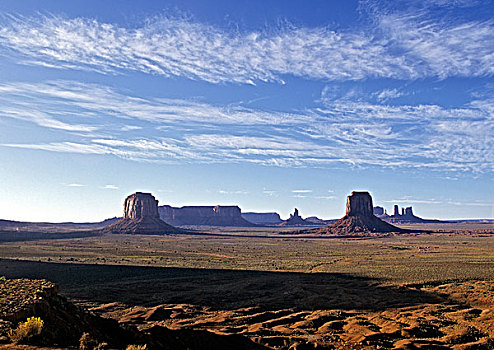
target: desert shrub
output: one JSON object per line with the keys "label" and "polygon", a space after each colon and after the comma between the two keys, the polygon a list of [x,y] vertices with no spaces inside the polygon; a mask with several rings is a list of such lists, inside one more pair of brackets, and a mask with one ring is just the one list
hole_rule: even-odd
{"label": "desert shrub", "polygon": [[93,350],[98,344],[96,340],[88,333],[83,333],[79,341],[79,349],[82,350]]}
{"label": "desert shrub", "polygon": [[107,347],[107,343],[98,343],[98,341],[92,337],[89,333],[83,333],[80,339],[79,344],[79,350],[101,350],[106,348]]}
{"label": "desert shrub", "polygon": [[147,345],[128,345],[126,349],[127,350],[145,350],[147,349]]}
{"label": "desert shrub", "polygon": [[26,322],[19,323],[19,324],[16,328],[9,331],[8,336],[12,342],[17,343],[25,342],[31,339],[31,338],[40,334],[42,330],[44,323],[39,317],[29,317]]}

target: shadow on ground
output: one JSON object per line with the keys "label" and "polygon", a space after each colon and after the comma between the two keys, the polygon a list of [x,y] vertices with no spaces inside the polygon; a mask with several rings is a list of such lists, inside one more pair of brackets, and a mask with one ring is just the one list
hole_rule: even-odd
{"label": "shadow on ground", "polygon": [[445,301],[440,295],[405,287],[382,286],[380,280],[358,277],[345,274],[317,273],[297,273],[254,271],[151,267],[50,263],[1,259],[0,264],[0,275],[9,278],[45,278],[62,286],[62,293],[70,298],[100,303],[120,302],[130,305],[152,306],[162,304],[190,304],[223,310],[257,306],[267,310],[286,308],[309,310],[326,309],[367,310],[382,310],[392,307],[402,307],[428,303],[433,304]]}

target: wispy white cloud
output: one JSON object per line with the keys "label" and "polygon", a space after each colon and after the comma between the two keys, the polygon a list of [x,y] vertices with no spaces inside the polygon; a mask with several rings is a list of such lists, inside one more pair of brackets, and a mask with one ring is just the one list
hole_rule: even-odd
{"label": "wispy white cloud", "polygon": [[493,101],[474,101],[460,108],[446,108],[436,105],[384,105],[361,101],[349,101],[344,99],[337,101],[326,101],[326,109],[318,109],[319,112],[331,118],[332,124],[316,124],[307,129],[308,136],[318,139],[332,138],[347,149],[353,149],[353,145],[358,145],[363,157],[371,151],[376,154],[372,157],[376,164],[387,163],[391,166],[408,166],[405,164],[436,169],[455,169],[461,171],[493,171],[494,141],[491,135],[494,131],[494,122],[490,115],[490,109],[494,105]]}
{"label": "wispy white cloud", "polygon": [[[389,105],[349,99],[321,99],[322,107],[293,113],[270,111],[234,106],[220,106],[184,100],[142,98],[127,95],[104,86],[66,82],[52,82],[36,84],[16,83],[0,84],[0,101],[15,105],[20,104],[25,111],[41,111],[49,117],[71,125],[84,125],[85,134],[80,130],[54,129],[64,134],[61,141],[21,143],[4,142],[4,146],[72,153],[112,155],[126,159],[151,162],[191,162],[198,163],[245,162],[284,167],[324,167],[338,165],[365,167],[370,166],[401,168],[425,168],[442,171],[494,172],[494,122],[492,115],[494,100],[476,100],[457,108],[447,108],[436,105]],[[135,128],[132,133],[122,132],[120,126],[129,125],[130,119],[143,129]],[[35,120],[30,120],[37,125],[52,129],[51,125],[41,125]]]}
{"label": "wispy white cloud", "polygon": [[248,191],[236,190],[220,190],[217,192],[221,194],[236,195],[245,195],[250,193]]}
{"label": "wispy white cloud", "polygon": [[51,142],[53,143],[35,144],[2,144],[2,146],[20,148],[29,149],[50,151],[57,152],[72,153],[91,154],[111,154],[111,150],[105,147],[100,146],[92,144],[86,144],[70,142]]}
{"label": "wispy white cloud", "polygon": [[376,14],[375,26],[352,31],[346,30],[335,31],[327,27],[316,28],[289,26],[268,30],[244,32],[229,32],[213,26],[182,18],[163,17],[148,21],[139,28],[127,28],[91,19],[75,18],[69,19],[57,16],[24,17],[4,16],[0,26],[0,53],[13,55],[18,62],[61,69],[78,69],[109,73],[136,71],[165,76],[178,76],[215,83],[231,82],[247,84],[254,84],[259,81],[270,82],[283,82],[282,75],[290,75],[309,79],[346,80],[357,80],[372,78],[416,79],[426,77],[473,76],[491,76],[494,72],[494,21],[478,21],[464,22],[452,21],[433,22],[421,15],[398,12]]}
{"label": "wispy white cloud", "polygon": [[98,126],[85,125],[79,124],[73,124],[59,120],[47,113],[36,110],[25,108],[25,103],[19,103],[16,105],[11,102],[13,101],[5,101],[5,99],[0,96],[0,101],[8,103],[0,104],[0,118],[10,118],[25,121],[32,122],[42,127],[62,130],[76,132],[92,132],[97,130]]}
{"label": "wispy white cloud", "polygon": [[134,125],[125,125],[121,127],[122,132],[123,131],[127,131],[138,130],[142,129],[142,127]]}
{"label": "wispy white cloud", "polygon": [[432,199],[394,199],[392,200],[384,200],[383,202],[389,203],[393,203],[397,204],[401,203],[412,204],[440,204],[444,202],[438,200]]}
{"label": "wispy white cloud", "polygon": [[270,190],[264,189],[263,191],[263,195],[264,194],[271,197],[279,195],[278,194],[278,192],[274,190]]}
{"label": "wispy white cloud", "polygon": [[473,202],[455,201],[448,201],[447,203],[452,205],[461,206],[474,206],[485,207],[493,207],[494,209],[494,202]]}
{"label": "wispy white cloud", "polygon": [[429,6],[452,7],[472,7],[477,6],[485,2],[485,0],[428,0],[423,2],[425,6]]}
{"label": "wispy white cloud", "polygon": [[111,184],[109,184],[104,186],[103,185],[103,189],[107,189],[116,190],[120,188],[116,186]]}
{"label": "wispy white cloud", "polygon": [[66,184],[66,186],[71,187],[84,187],[85,185],[77,183],[69,183],[71,184]]}
{"label": "wispy white cloud", "polygon": [[422,63],[414,67],[414,73],[422,77],[429,76],[436,76],[443,78],[454,76],[491,76],[494,72],[494,21],[474,21],[455,24],[451,24],[414,15],[388,15],[381,17],[380,25],[393,42],[397,43],[407,54],[410,61]]}
{"label": "wispy white cloud", "polygon": [[385,89],[383,90],[377,94],[377,99],[380,101],[389,101],[387,100],[398,98],[404,95],[404,93],[399,91],[396,89]]}
{"label": "wispy white cloud", "polygon": [[310,190],[305,189],[301,190],[292,190],[292,193],[311,193],[314,191]]}
{"label": "wispy white cloud", "polygon": [[149,21],[143,27],[132,29],[82,18],[66,19],[55,16],[31,18],[9,16],[4,19],[0,35],[0,45],[29,58],[25,63],[71,69],[95,70],[100,72],[137,71],[167,76],[181,76],[213,82],[233,82],[253,84],[257,81],[282,81],[280,75],[287,74],[317,78],[362,78],[373,72],[387,74],[386,65],[377,64],[377,57],[381,57],[383,62],[389,59],[388,66],[392,63],[393,57],[387,57],[381,47],[372,44],[372,39],[358,33],[339,34],[327,28],[282,28],[269,32],[229,33],[212,26],[180,18],[162,18]]}
{"label": "wispy white cloud", "polygon": [[[198,122],[226,124],[246,124],[253,125],[271,123],[286,124],[306,122],[310,122],[313,118],[305,114],[277,112],[272,112],[247,108],[238,105],[218,106],[189,100],[156,98],[141,98],[122,94],[105,86],[93,84],[86,84],[70,81],[55,81],[44,83],[0,83],[0,112],[4,111],[1,116],[10,117],[8,107],[15,106],[19,111],[27,110],[25,119],[37,122],[35,111],[42,110],[45,117],[54,119],[58,117],[84,119],[94,124],[95,117],[103,112],[107,116],[115,117],[126,123],[131,119],[159,123],[163,126],[186,122],[191,123]],[[89,131],[98,130],[102,125],[91,125],[80,126],[71,126],[74,131]],[[128,128],[128,124],[122,124],[120,128]],[[139,130],[135,126],[132,130]]]}

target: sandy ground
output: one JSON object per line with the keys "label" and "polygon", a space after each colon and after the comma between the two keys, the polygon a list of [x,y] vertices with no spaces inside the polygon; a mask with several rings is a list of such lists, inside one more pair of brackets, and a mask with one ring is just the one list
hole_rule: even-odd
{"label": "sandy ground", "polygon": [[46,278],[59,284],[65,296],[101,315],[143,328],[158,324],[174,329],[201,329],[223,334],[241,334],[271,348],[366,349],[388,348],[407,349],[494,349],[494,236],[476,233],[427,235],[365,239],[319,239],[278,237],[279,233],[255,231],[251,236],[238,230],[229,235],[219,231],[220,236],[113,236],[1,243],[0,276],[15,277]]}

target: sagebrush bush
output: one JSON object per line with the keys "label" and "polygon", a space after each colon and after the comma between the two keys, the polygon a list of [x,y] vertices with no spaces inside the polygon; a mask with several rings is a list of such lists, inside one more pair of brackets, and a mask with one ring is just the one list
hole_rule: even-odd
{"label": "sagebrush bush", "polygon": [[108,344],[104,342],[100,343],[95,339],[88,333],[83,333],[79,341],[79,350],[101,350],[106,349],[106,348]]}
{"label": "sagebrush bush", "polygon": [[42,319],[38,317],[29,317],[26,322],[19,323],[19,324],[16,328],[9,331],[8,336],[12,342],[17,343],[25,342],[32,338],[32,337],[36,336],[40,334],[43,328],[44,323]]}
{"label": "sagebrush bush", "polygon": [[92,336],[88,333],[83,333],[79,341],[79,349],[82,350],[93,350],[97,345],[98,344],[96,340],[92,338]]}
{"label": "sagebrush bush", "polygon": [[127,350],[145,350],[147,349],[147,345],[128,345],[126,349]]}

